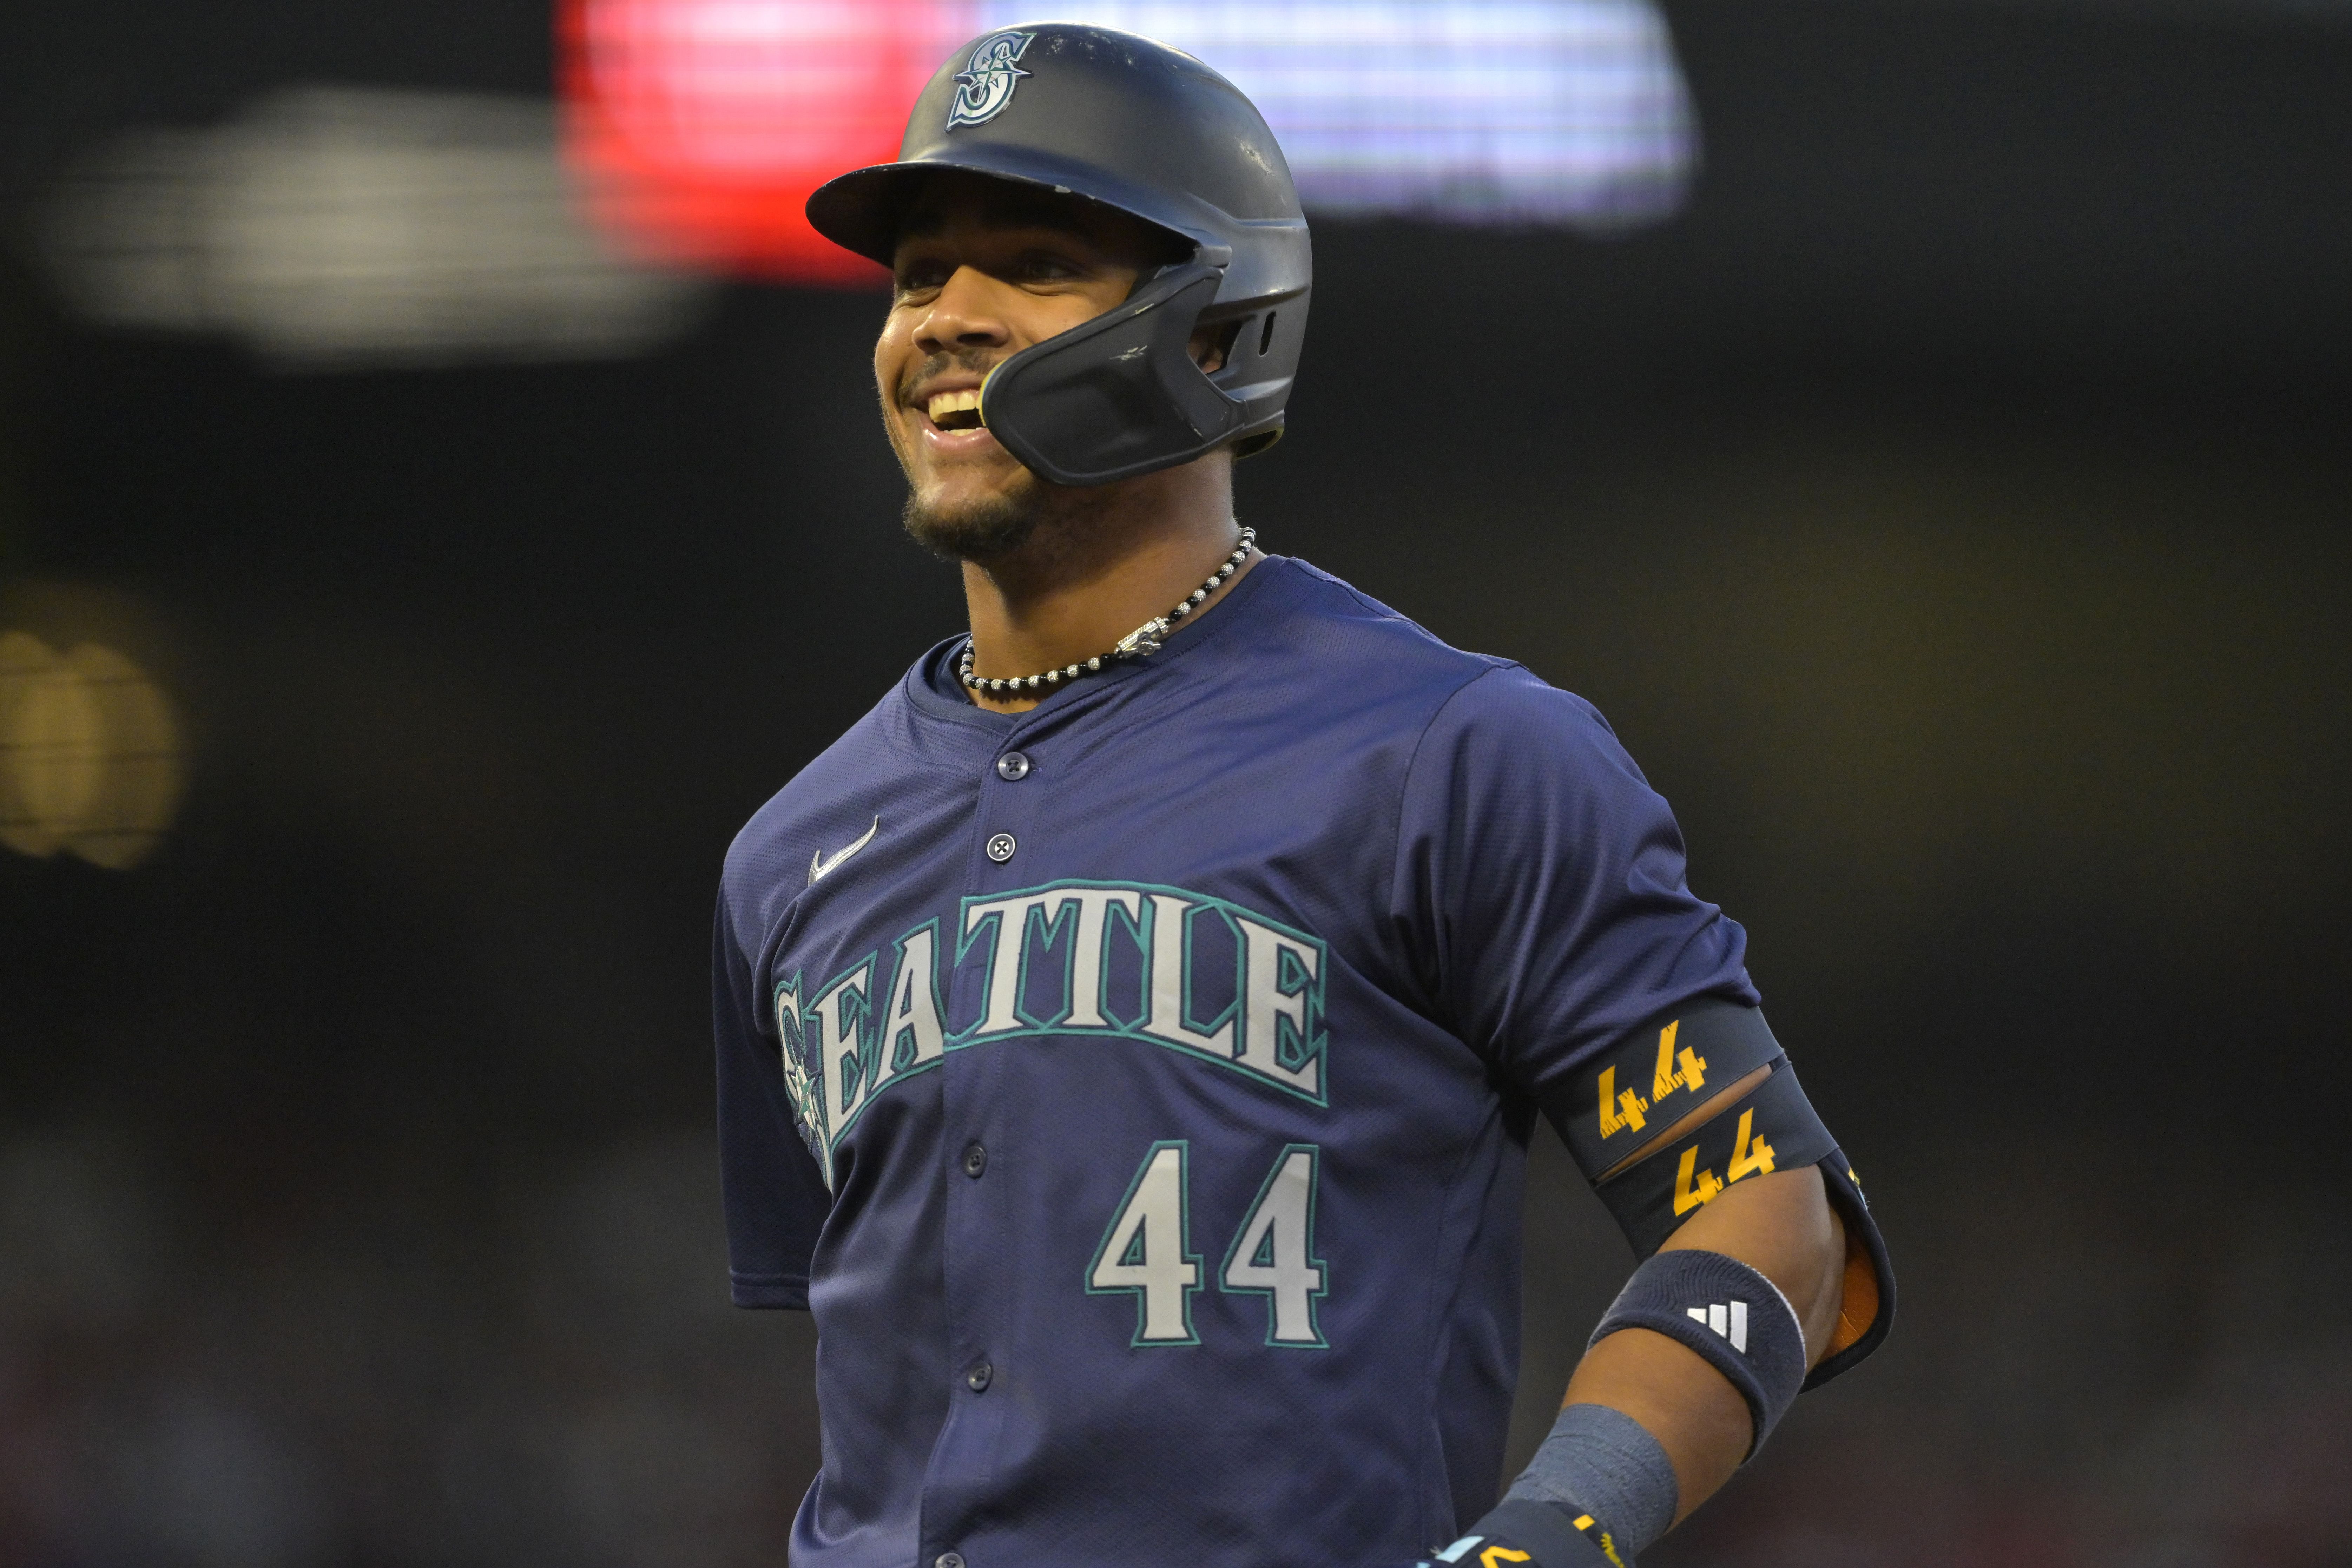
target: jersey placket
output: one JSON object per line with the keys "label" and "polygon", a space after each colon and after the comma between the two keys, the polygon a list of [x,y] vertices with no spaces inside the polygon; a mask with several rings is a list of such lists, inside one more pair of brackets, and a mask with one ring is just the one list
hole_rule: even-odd
{"label": "jersey placket", "polygon": [[[949,1413],[930,1458],[925,1486],[920,1563],[929,1568],[966,1557],[961,1536],[993,1484],[995,1458],[1016,1406],[1003,1384],[1032,1373],[1018,1363],[1007,1307],[1020,1293],[1006,1274],[1020,1255],[1011,1197],[1022,1163],[1034,1157],[1005,1110],[1007,1075],[1015,1071],[1017,1049],[982,1044],[973,1049],[950,1048],[943,1077],[941,1140],[937,1154],[946,1192],[942,1269],[948,1342]],[[1014,891],[1037,879],[1028,874],[1047,832],[1044,771],[1016,728],[983,763],[967,852],[966,894],[950,942],[963,954],[952,972],[949,1017],[976,1028],[989,1004],[992,951],[988,935],[961,927],[971,905]],[[999,921],[993,942],[1024,942],[1027,928]]]}

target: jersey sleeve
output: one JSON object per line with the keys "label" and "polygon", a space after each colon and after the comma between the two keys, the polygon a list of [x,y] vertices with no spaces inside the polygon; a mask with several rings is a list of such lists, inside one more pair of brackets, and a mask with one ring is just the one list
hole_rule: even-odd
{"label": "jersey sleeve", "polygon": [[1557,1120],[1579,1067],[1658,1014],[1705,995],[1755,1006],[1759,999],[1744,969],[1745,931],[1686,886],[1684,841],[1673,815],[1592,706],[1512,665],[1492,669],[1460,689],[1432,721],[1409,767],[1400,811],[1394,904],[1411,941],[1418,980],[1444,1023]]}
{"label": "jersey sleeve", "polygon": [[750,963],[737,939],[728,901],[722,891],[715,921],[713,981],[721,1171],[733,1301],[741,1307],[807,1309],[812,1254],[831,1204],[820,1170],[797,1132],[795,1114],[784,1084],[778,1043],[761,1028],[762,1013]]}

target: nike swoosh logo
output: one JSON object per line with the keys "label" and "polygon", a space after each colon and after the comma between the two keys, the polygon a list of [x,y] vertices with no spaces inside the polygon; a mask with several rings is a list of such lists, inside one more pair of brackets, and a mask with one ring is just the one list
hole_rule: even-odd
{"label": "nike swoosh logo", "polygon": [[813,853],[808,880],[810,886],[834,870],[872,841],[878,831],[879,820],[877,815],[866,832],[851,844],[838,851],[828,859],[819,853]]}

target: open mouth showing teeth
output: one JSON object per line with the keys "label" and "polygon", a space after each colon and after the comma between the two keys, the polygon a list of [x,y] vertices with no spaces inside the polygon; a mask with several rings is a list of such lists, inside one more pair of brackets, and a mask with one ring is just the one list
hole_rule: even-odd
{"label": "open mouth showing teeth", "polygon": [[978,429],[983,426],[980,413],[980,393],[976,388],[935,394],[928,401],[926,411],[932,423],[942,431]]}

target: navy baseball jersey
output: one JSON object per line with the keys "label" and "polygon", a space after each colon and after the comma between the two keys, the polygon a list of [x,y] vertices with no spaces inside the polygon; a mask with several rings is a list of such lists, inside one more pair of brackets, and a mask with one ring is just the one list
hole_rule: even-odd
{"label": "navy baseball jersey", "polygon": [[1707,994],[1753,1005],[1740,928],[1688,890],[1677,826],[1593,709],[1505,660],[1465,654],[1303,562],[1268,557],[1158,655],[1072,684],[1018,716],[979,710],[958,689],[945,643],[758,813],[730,850],[717,921],[715,974],[723,1164],[735,1300],[814,1311],[823,1463],[793,1533],[795,1568],[1337,1568],[1409,1560],[1494,1503],[1517,1366],[1522,1177],[1527,1136],[1580,1066],[1660,1011]]}

